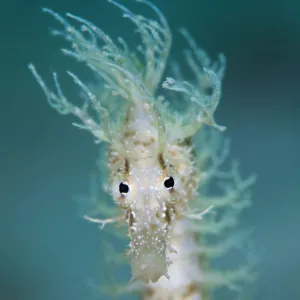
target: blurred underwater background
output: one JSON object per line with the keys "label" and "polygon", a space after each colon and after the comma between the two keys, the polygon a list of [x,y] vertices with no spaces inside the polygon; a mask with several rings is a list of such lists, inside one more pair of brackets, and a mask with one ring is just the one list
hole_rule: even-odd
{"label": "blurred underwater background", "polygon": [[[1,235],[0,258],[0,300],[98,299],[95,284],[107,277],[107,271],[104,267],[104,242],[111,237],[80,217],[77,204],[73,199],[74,195],[87,193],[91,174],[95,167],[99,146],[94,143],[91,135],[72,126],[73,118],[59,116],[46,102],[45,97],[27,67],[29,62],[33,62],[47,83],[52,84],[51,72],[57,71],[64,91],[74,95],[79,91],[64,73],[69,69],[84,79],[79,67],[59,50],[65,43],[59,38],[51,36],[49,29],[60,27],[56,21],[41,11],[41,7],[48,7],[60,13],[71,12],[93,22],[112,37],[122,36],[134,47],[138,39],[130,22],[122,17],[122,13],[104,0],[69,1],[47,0],[17,0],[2,2],[0,13],[1,46],[0,51],[1,135],[0,160],[0,229]],[[253,187],[253,204],[244,214],[241,226],[254,229],[255,254],[259,257],[257,271],[259,275],[250,298],[267,300],[300,299],[300,135],[300,2],[296,0],[255,0],[249,1],[225,0],[157,0],[153,1],[164,13],[173,32],[173,45],[171,56],[183,63],[182,51],[188,46],[177,30],[182,27],[187,28],[196,41],[215,59],[220,51],[226,55],[228,65],[223,85],[223,96],[216,114],[217,123],[228,127],[224,134],[232,140],[230,158],[238,158],[241,164],[241,172],[244,177],[253,173],[258,174],[257,182]],[[134,11],[147,14],[149,10],[135,1],[119,0]],[[126,278],[128,271],[126,267],[120,277]]]}

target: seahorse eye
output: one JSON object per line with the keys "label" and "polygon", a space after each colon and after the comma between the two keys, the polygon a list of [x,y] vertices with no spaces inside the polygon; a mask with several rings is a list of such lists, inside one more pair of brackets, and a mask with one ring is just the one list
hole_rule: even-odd
{"label": "seahorse eye", "polygon": [[173,187],[174,187],[175,184],[174,179],[173,177],[170,177],[166,178],[164,182],[164,186],[169,189]]}
{"label": "seahorse eye", "polygon": [[129,191],[129,187],[127,183],[123,182],[121,182],[119,186],[119,192],[122,194],[127,194]]}

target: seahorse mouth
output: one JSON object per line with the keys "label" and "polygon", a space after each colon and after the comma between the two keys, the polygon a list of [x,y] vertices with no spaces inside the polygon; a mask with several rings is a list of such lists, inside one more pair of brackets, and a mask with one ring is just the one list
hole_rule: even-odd
{"label": "seahorse mouth", "polygon": [[145,282],[146,283],[153,282],[157,282],[161,276],[167,275],[167,264],[165,255],[161,255],[154,250],[150,250],[146,249],[139,256],[133,259],[131,263],[132,275],[136,278]]}
{"label": "seahorse mouth", "polygon": [[132,275],[137,279],[144,281],[145,283],[149,283],[149,281],[156,282],[162,276],[167,276],[168,266],[170,263],[167,254],[167,246],[169,242],[168,224],[163,223],[150,223],[136,224],[135,229],[131,234],[130,252]]}

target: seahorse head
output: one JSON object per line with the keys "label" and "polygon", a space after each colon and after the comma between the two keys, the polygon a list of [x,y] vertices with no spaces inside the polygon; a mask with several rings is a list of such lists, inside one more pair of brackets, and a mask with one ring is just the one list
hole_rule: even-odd
{"label": "seahorse head", "polygon": [[[135,147],[141,146],[138,154],[135,150],[135,154],[128,157],[123,157],[116,151],[111,152],[110,162],[114,164],[115,173],[111,184],[113,197],[117,205],[125,210],[129,229],[129,235],[131,240],[129,253],[131,262],[132,274],[135,278],[140,279],[146,282],[150,281],[155,282],[163,275],[167,276],[167,270],[170,263],[167,254],[171,247],[169,240],[169,235],[172,228],[173,221],[176,217],[178,205],[187,199],[187,195],[185,187],[177,167],[171,164],[172,160],[168,160],[167,153],[160,153],[156,151],[158,146],[153,137],[153,145],[151,136],[147,136],[147,129],[143,134],[144,139],[136,140]],[[136,138],[140,137],[139,132],[135,133]]]}

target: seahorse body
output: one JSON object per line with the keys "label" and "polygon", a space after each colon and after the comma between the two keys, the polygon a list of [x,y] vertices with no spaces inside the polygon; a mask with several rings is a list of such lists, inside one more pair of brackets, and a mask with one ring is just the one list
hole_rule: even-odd
{"label": "seahorse body", "polygon": [[[233,290],[238,290],[237,283],[250,278],[248,265],[222,272],[209,268],[208,261],[223,255],[241,243],[241,234],[210,243],[209,236],[217,237],[224,236],[226,231],[236,225],[239,213],[251,203],[246,191],[253,182],[253,177],[242,181],[235,166],[227,173],[218,170],[228,152],[227,146],[219,153],[218,136],[203,125],[222,131],[226,128],[215,124],[214,113],[221,97],[221,84],[226,64],[224,56],[220,53],[218,62],[213,62],[185,30],[181,31],[190,48],[185,54],[187,62],[195,76],[195,83],[184,81],[177,65],[173,65],[172,72],[175,79],[168,77],[162,83],[162,88],[177,93],[186,104],[186,109],[180,113],[172,106],[172,98],[164,102],[157,92],[167,63],[172,37],[167,21],[157,7],[146,0],[138,0],[151,8],[157,16],[157,21],[135,14],[118,2],[108,0],[124,12],[124,16],[135,24],[142,38],[142,45],[137,53],[132,53],[123,39],[119,38],[117,43],[91,22],[68,13],[66,17],[80,24],[79,30],[67,20],[51,10],[43,9],[62,24],[63,30],[53,32],[71,42],[71,49],[62,49],[65,54],[85,64],[93,73],[98,81],[96,86],[87,86],[74,73],[67,72],[80,89],[84,102],[82,106],[77,106],[68,101],[61,89],[56,73],[53,74],[56,92],[51,91],[44,82],[31,63],[29,67],[45,94],[50,105],[62,114],[73,114],[83,123],[75,125],[92,133],[97,140],[108,144],[109,191],[122,214],[106,220],[86,218],[103,226],[108,223],[118,222],[127,226],[130,240],[128,255],[133,277],[143,282],[136,290],[146,299],[166,300],[207,299],[208,291],[221,286],[226,286]],[[209,182],[220,177],[222,193],[215,196],[209,196]],[[117,108],[117,117],[111,118],[113,102]],[[203,213],[213,206],[214,213],[206,213],[202,221]],[[100,89],[99,77],[105,83]],[[222,213],[220,217],[215,213],[219,209]]]}
{"label": "seahorse body", "polygon": [[[193,167],[191,149],[190,145],[183,142],[181,144],[177,141],[172,144],[168,142],[167,131],[165,135],[166,140],[161,147],[159,143],[156,120],[151,112],[149,106],[141,101],[129,109],[129,116],[126,120],[123,131],[121,150],[112,147],[110,151],[109,168],[112,172],[111,184],[113,197],[119,206],[126,210],[127,221],[129,225],[129,235],[131,239],[130,248],[130,253],[133,276],[146,282],[155,282],[163,275],[168,277],[168,267],[171,261],[166,253],[172,251],[173,246],[169,238],[173,236],[173,224],[182,218],[181,212],[186,210],[187,202],[193,198],[197,187],[198,171]],[[121,188],[124,184],[129,188],[124,193]]]}

